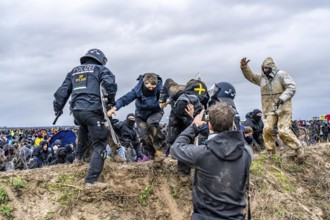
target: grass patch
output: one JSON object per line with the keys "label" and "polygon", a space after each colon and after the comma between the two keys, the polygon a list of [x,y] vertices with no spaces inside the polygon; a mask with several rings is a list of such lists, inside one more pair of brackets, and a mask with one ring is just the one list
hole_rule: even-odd
{"label": "grass patch", "polygon": [[76,180],[75,176],[71,175],[62,175],[64,174],[60,175],[58,181],[59,183],[70,184],[74,183]]}
{"label": "grass patch", "polygon": [[78,190],[70,190],[72,191],[67,191],[61,194],[57,200],[61,205],[65,206],[69,206],[74,203],[72,202],[75,200],[75,196],[78,194]]}
{"label": "grass patch", "polygon": [[254,160],[252,162],[250,169],[250,173],[256,176],[262,176],[263,172],[263,168],[265,164],[265,162],[267,158],[266,156],[262,155],[260,156]]}
{"label": "grass patch", "polygon": [[47,184],[47,189],[50,191],[65,191],[65,188],[69,187],[72,184],[76,181],[76,177],[73,175],[65,175],[63,174],[59,176],[57,181],[55,183],[51,183]]}
{"label": "grass patch", "polygon": [[171,186],[170,189],[171,187],[171,194],[173,198],[178,199],[180,196],[180,187],[179,186],[175,187]]}
{"label": "grass patch", "polygon": [[48,211],[45,217],[46,220],[50,220],[53,219],[56,213],[56,211]]}
{"label": "grass patch", "polygon": [[146,206],[146,201],[148,198],[152,189],[153,189],[153,185],[152,184],[148,184],[150,185],[147,185],[145,189],[140,193],[139,202],[142,206]]}
{"label": "grass patch", "polygon": [[287,176],[282,172],[275,172],[274,174],[278,180],[279,181],[282,183],[284,189],[289,192],[293,192],[294,191],[294,187],[291,184]]}
{"label": "grass patch", "polygon": [[21,190],[27,187],[27,181],[19,177],[15,178],[11,178],[9,181],[9,184],[17,190]]}
{"label": "grass patch", "polygon": [[8,194],[7,194],[6,190],[2,187],[0,187],[0,204],[4,204],[8,202],[9,200]]}
{"label": "grass patch", "polygon": [[0,210],[1,215],[2,215],[9,219],[13,219],[13,217],[14,219],[13,210],[10,206],[6,205],[1,205]]}
{"label": "grass patch", "polygon": [[276,205],[275,208],[275,215],[280,218],[284,218],[286,216],[286,212],[285,208],[281,205],[279,204],[280,205]]}
{"label": "grass patch", "polygon": [[273,154],[271,157],[271,158],[275,165],[281,168],[282,168],[283,163],[282,162],[281,158],[279,154]]}

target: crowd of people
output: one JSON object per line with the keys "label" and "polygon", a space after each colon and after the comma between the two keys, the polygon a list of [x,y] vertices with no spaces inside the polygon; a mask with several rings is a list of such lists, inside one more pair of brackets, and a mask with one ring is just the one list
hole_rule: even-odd
{"label": "crowd of people", "polygon": [[[70,130],[77,137],[77,127],[72,127],[62,128],[54,127],[52,128],[23,128],[1,129],[0,134],[0,171],[9,171],[27,169],[32,169],[59,163],[71,164],[74,160],[78,139],[74,142],[62,145],[62,140],[53,138],[54,135],[64,130]],[[152,155],[141,146],[143,142],[137,131],[137,127],[135,123],[135,115],[131,112],[122,122],[117,119],[113,119],[113,126],[120,139],[121,146],[114,155],[108,143],[106,148],[108,157],[117,162],[125,163],[136,162],[144,162],[152,159]],[[330,142],[330,123],[325,120],[294,120],[291,127],[292,131],[302,143],[306,146],[318,143]],[[256,115],[262,112],[255,108],[254,110],[246,114],[246,118],[240,122],[240,129],[246,141],[251,147],[254,153],[258,153],[264,150],[265,148],[262,136],[263,126],[263,121],[261,117]],[[168,136],[171,126],[167,123],[160,123],[160,128],[163,135],[170,140],[172,137]],[[285,147],[285,144],[277,137],[275,142],[278,148]],[[163,157],[168,157],[170,148],[169,146],[162,151]],[[273,132],[276,136],[276,127]],[[121,155],[117,158],[114,158],[115,155]]]}
{"label": "crowd of people", "polygon": [[[8,171],[39,168],[48,165],[53,165],[61,163],[72,163],[75,158],[75,147],[76,149],[75,136],[76,128],[66,128],[66,130],[60,130],[57,128],[28,128],[26,129],[2,129],[0,135],[0,171]],[[70,132],[74,137],[69,141],[65,140],[58,135],[60,132]]]}
{"label": "crowd of people", "polygon": [[[45,130],[7,131],[0,136],[3,140],[1,161],[8,161],[13,155],[20,156],[10,166],[17,168],[34,168],[61,163],[79,163],[89,162],[89,168],[85,177],[85,187],[92,187],[99,183],[98,178],[103,169],[105,160],[110,156],[117,162],[142,162],[151,160],[156,168],[162,166],[164,159],[170,155],[178,161],[177,169],[180,176],[191,176],[191,168],[195,168],[193,187],[193,197],[194,211],[192,219],[202,219],[206,216],[230,219],[242,219],[245,205],[245,194],[253,152],[265,150],[268,155],[276,154],[277,146],[286,146],[295,151],[297,162],[304,158],[304,143],[319,141],[322,132],[323,140],[328,141],[328,123],[292,123],[292,104],[291,100],[295,93],[296,87],[292,77],[286,72],[279,69],[271,57],[267,57],[262,64],[261,73],[255,73],[248,67],[249,59],[243,58],[239,63],[244,77],[255,85],[260,86],[262,109],[255,109],[246,115],[246,120],[242,122],[234,101],[236,94],[236,88],[229,82],[217,82],[208,88],[201,78],[187,79],[187,83],[179,84],[174,80],[169,78],[165,80],[158,74],[148,73],[138,76],[136,85],[124,95],[116,99],[118,87],[113,73],[105,66],[107,61],[105,54],[100,49],[90,49],[80,60],[80,64],[72,69],[66,76],[62,84],[55,93],[54,107],[55,115],[60,116],[67,101],[71,96],[70,107],[78,130],[74,129],[78,139],[73,143],[62,144],[61,139],[55,140],[54,130]],[[135,112],[128,114],[125,120],[121,121],[113,119],[116,112],[135,100]],[[171,109],[169,119],[165,126],[160,123],[164,114],[164,110],[169,105]],[[111,123],[106,123],[110,119]]]}

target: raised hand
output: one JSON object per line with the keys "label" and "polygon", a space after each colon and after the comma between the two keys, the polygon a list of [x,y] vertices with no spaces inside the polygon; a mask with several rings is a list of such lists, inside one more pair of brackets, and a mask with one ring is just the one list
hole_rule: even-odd
{"label": "raised hand", "polygon": [[240,62],[241,66],[246,66],[250,61],[249,59],[248,61],[246,57],[243,57]]}

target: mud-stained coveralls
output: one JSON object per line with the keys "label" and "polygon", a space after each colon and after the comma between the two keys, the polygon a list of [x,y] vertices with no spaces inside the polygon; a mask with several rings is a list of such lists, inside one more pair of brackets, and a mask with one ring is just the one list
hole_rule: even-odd
{"label": "mud-stained coveralls", "polygon": [[[294,95],[296,91],[296,86],[291,76],[286,72],[278,69],[274,61],[270,56],[263,61],[262,67],[268,67],[273,69],[268,78],[264,73],[253,73],[248,65],[241,66],[241,69],[246,79],[260,87],[261,93],[262,110],[265,120],[265,125],[263,131],[263,137],[266,149],[270,151],[275,151],[275,145],[274,128],[277,122],[278,130],[278,134],[281,140],[288,146],[293,149],[298,149],[302,146],[300,142],[290,129],[292,117],[292,104],[291,99]],[[282,105],[276,106],[280,98],[284,102]]]}

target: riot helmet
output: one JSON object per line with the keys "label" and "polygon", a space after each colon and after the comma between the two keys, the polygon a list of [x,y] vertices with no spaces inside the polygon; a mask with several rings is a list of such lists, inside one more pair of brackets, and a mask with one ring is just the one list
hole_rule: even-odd
{"label": "riot helmet", "polygon": [[236,91],[235,87],[231,84],[227,82],[220,82],[215,84],[210,88],[209,93],[209,94],[211,98],[209,105],[213,105],[216,101],[225,102],[226,102],[234,108],[236,108],[235,105],[234,101],[233,101],[236,95]]}
{"label": "riot helmet", "polygon": [[89,50],[88,50],[86,54],[80,58],[80,62],[81,64],[85,63],[87,59],[91,58],[95,60],[101,64],[101,65],[105,65],[107,63],[107,59],[102,51],[98,49],[91,49]]}

